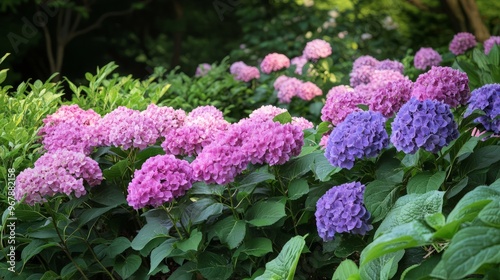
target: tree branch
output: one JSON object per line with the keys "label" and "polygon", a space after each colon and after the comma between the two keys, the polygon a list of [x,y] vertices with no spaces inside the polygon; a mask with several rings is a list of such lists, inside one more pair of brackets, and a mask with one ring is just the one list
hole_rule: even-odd
{"label": "tree branch", "polygon": [[47,27],[47,25],[44,25],[43,28],[46,45],[46,49],[47,55],[49,62],[50,68],[50,70],[53,74],[55,71],[55,64],[52,47],[52,41],[50,33]]}

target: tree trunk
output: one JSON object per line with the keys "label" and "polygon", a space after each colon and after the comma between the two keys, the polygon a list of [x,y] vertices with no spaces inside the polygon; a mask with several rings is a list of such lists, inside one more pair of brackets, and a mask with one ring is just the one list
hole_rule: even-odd
{"label": "tree trunk", "polygon": [[455,28],[460,32],[470,32],[474,34],[478,41],[482,42],[490,37],[490,34],[487,28],[483,22],[476,3],[475,0],[441,0],[441,2],[446,8],[455,24]]}

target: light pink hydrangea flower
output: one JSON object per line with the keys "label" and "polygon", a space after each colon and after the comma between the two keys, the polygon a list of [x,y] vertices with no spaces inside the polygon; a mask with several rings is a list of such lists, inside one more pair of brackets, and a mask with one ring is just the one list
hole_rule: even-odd
{"label": "light pink hydrangea flower", "polygon": [[160,107],[155,104],[150,104],[147,109],[141,112],[142,115],[152,120],[160,136],[164,136],[167,132],[173,129],[176,129],[182,126],[186,117],[186,113],[181,109],[177,110],[171,107],[166,106],[164,107]]}
{"label": "light pink hydrangea flower", "polygon": [[414,60],[414,64],[415,68],[422,70],[425,70],[433,66],[439,66],[442,60],[441,56],[438,52],[431,48],[420,48],[415,55]]}
{"label": "light pink hydrangea flower", "polygon": [[298,97],[304,100],[309,101],[313,99],[317,96],[321,96],[323,94],[321,89],[318,86],[311,82],[303,82],[298,89],[297,94]]}
{"label": "light pink hydrangea flower", "polygon": [[489,39],[485,40],[483,46],[484,44],[484,50],[485,54],[489,54],[494,45],[496,45],[500,46],[500,36],[491,36]]}
{"label": "light pink hydrangea flower", "polygon": [[302,56],[300,56],[291,59],[291,63],[292,65],[296,65],[295,73],[299,75],[302,75],[303,71],[303,67],[307,64],[308,61],[306,57]]}
{"label": "light pink hydrangea flower", "polygon": [[360,104],[365,104],[367,103],[365,99],[357,94],[352,88],[345,86],[336,86],[338,87],[333,87],[327,95],[327,99],[325,104],[321,112],[321,120],[330,122],[335,126],[344,120],[350,113],[362,110],[357,106]]}
{"label": "light pink hydrangea flower", "polygon": [[321,58],[325,58],[331,55],[332,54],[332,50],[331,45],[327,42],[321,39],[316,39],[307,43],[306,46],[303,51],[303,56],[309,60],[315,61]]}
{"label": "light pink hydrangea flower", "polygon": [[290,67],[290,59],[284,55],[283,54],[275,53],[271,53],[267,55],[266,55],[261,63],[261,69],[265,74],[269,74],[272,72],[278,71],[282,69]]}

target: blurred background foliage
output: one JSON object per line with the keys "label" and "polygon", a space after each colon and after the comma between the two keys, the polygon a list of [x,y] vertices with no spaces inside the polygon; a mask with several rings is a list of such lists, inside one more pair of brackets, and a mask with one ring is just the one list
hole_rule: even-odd
{"label": "blurred background foliage", "polygon": [[216,0],[212,1],[150,0],[109,0],[105,1],[87,0],[3,0],[0,4],[0,53],[12,53],[4,63],[10,69],[7,83],[14,84],[30,79],[47,79],[55,71],[72,80],[84,82],[83,74],[114,60],[120,67],[119,72],[137,77],[146,77],[154,73],[154,67],[160,66],[170,71],[176,69],[192,76],[198,63],[216,63],[229,55],[229,62],[242,60],[251,65],[257,65],[260,59],[270,52],[281,52],[291,57],[300,55],[307,41],[318,37],[331,42],[334,50],[332,58],[335,64],[347,66],[358,56],[369,53],[379,59],[400,59],[424,46],[430,46],[447,53],[447,45],[455,33],[461,31],[471,31],[480,39],[487,35],[500,35],[500,1],[490,0],[367,0]]}

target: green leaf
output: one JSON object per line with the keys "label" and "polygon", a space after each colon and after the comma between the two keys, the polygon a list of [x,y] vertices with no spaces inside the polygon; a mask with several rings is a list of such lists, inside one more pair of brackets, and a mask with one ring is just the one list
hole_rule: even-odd
{"label": "green leaf", "polygon": [[175,270],[168,279],[169,280],[193,280],[194,274],[195,269],[196,271],[196,263],[192,262],[187,262],[180,267]]}
{"label": "green leaf", "polygon": [[244,243],[238,250],[238,252],[242,252],[248,255],[257,257],[261,257],[273,251],[272,247],[272,243],[270,239],[261,237],[258,237],[247,240]]}
{"label": "green leaf", "polygon": [[108,256],[112,258],[123,252],[131,246],[131,243],[128,239],[124,237],[119,237],[115,239],[114,239],[112,243],[108,246],[106,251]]}
{"label": "green leaf", "polygon": [[129,255],[124,262],[121,258],[117,258],[117,259],[114,264],[114,270],[120,275],[122,279],[126,279],[128,278],[138,270],[142,262],[142,260],[140,256],[136,255]]}
{"label": "green leaf", "polygon": [[343,169],[341,168],[332,166],[329,162],[324,155],[323,151],[319,151],[315,152],[316,156],[311,166],[311,169],[319,180],[323,182],[325,182],[329,180],[331,175],[332,175],[339,172]]}
{"label": "green leaf", "polygon": [[106,206],[110,206],[115,207],[119,205],[126,204],[127,202],[124,194],[120,187],[116,185],[112,185],[102,186],[103,185],[95,187],[91,190],[92,200]]}
{"label": "green leaf", "polygon": [[476,47],[473,51],[473,59],[477,64],[479,68],[485,70],[489,70],[488,64],[488,60],[486,56],[483,51],[482,51],[477,48]]}
{"label": "green leaf", "polygon": [[285,178],[292,180],[296,178],[300,177],[305,174],[311,170],[311,166],[313,166],[315,159],[318,155],[316,153],[312,153],[301,157],[300,158],[296,158],[290,161],[283,165],[280,169],[280,174]]}
{"label": "green leaf", "polygon": [[439,171],[433,174],[431,173],[421,173],[417,174],[411,178],[408,182],[407,187],[407,192],[409,193],[422,194],[431,191],[438,190],[443,183],[446,177],[446,172],[442,171]]}
{"label": "green leaf", "polygon": [[7,53],[2,57],[0,59],[0,64],[4,62],[3,61],[11,54],[9,53]]}
{"label": "green leaf", "polygon": [[198,256],[197,270],[201,273],[205,279],[212,280],[225,280],[230,278],[232,274],[233,270],[232,265],[227,259],[220,255],[205,251]]}
{"label": "green leaf", "polygon": [[480,211],[488,204],[493,200],[500,198],[500,190],[497,188],[482,186],[480,186],[475,188],[475,189],[464,195],[460,201],[456,204],[454,209],[450,213],[447,218],[447,223],[455,221],[459,221],[464,222],[471,221],[476,218]]}
{"label": "green leaf", "polygon": [[500,161],[500,146],[496,145],[492,145],[490,146],[486,146],[479,149],[474,152],[468,158],[463,161],[463,166],[460,168],[468,173],[468,174],[476,170],[479,170],[490,166],[499,161]]}
{"label": "green leaf", "polygon": [[103,175],[106,180],[113,180],[122,179],[126,172],[128,167],[128,159],[124,159],[116,163],[112,166],[110,168],[106,169],[103,170]]}
{"label": "green leaf", "polygon": [[152,240],[159,237],[167,237],[170,228],[164,227],[160,222],[154,221],[156,222],[148,222],[138,233],[136,237],[132,240],[131,246],[134,250],[138,251],[142,249]]}
{"label": "green leaf", "polygon": [[355,262],[349,259],[345,259],[347,260],[342,261],[335,271],[332,277],[332,280],[345,280],[349,279],[352,275],[359,274],[359,270]]}
{"label": "green leaf", "polygon": [[292,117],[288,111],[286,111],[278,115],[273,118],[273,121],[278,122],[282,124],[292,123]]}
{"label": "green leaf", "polygon": [[[500,46],[496,44],[495,44],[488,55],[487,55],[489,63],[490,64],[494,66],[496,66],[500,65]],[[1,64],[1,59],[0,62]]]}
{"label": "green leaf", "polygon": [[395,227],[404,224],[414,221],[419,221],[423,222],[426,215],[442,211],[443,199],[444,192],[435,191],[431,191],[423,194],[409,194],[399,198],[380,225],[375,234],[375,238]]}
{"label": "green leaf", "polygon": [[7,75],[7,73],[8,69],[3,69],[1,70],[0,71],[0,84],[6,79]]}
{"label": "green leaf", "polygon": [[58,279],[59,275],[53,271],[47,271],[48,272],[45,272],[41,278],[38,279],[40,280],[49,280]]}
{"label": "green leaf", "polygon": [[304,237],[300,236],[295,236],[287,242],[284,246],[282,250],[277,257],[273,260],[266,264],[266,268],[264,274],[254,279],[256,280],[264,280],[275,279],[292,280],[294,277],[296,268],[302,251],[304,247],[305,243]]}
{"label": "green leaf", "polygon": [[427,224],[428,225],[434,229],[437,230],[441,229],[445,224],[446,220],[445,216],[441,213],[437,212],[437,213],[430,214],[425,216],[425,221]]}
{"label": "green leaf", "polygon": [[451,188],[448,189],[445,195],[446,199],[449,199],[455,196],[459,193],[467,186],[468,182],[468,177],[466,177],[461,180],[461,181]]}
{"label": "green leaf", "polygon": [[22,258],[24,264],[26,264],[30,259],[44,250],[44,249],[52,247],[58,247],[58,244],[54,242],[47,242],[43,240],[35,239],[34,239],[22,250],[21,255],[21,260]]}
{"label": "green leaf", "polygon": [[460,230],[455,235],[451,241],[449,246],[442,256],[442,262],[447,273],[448,279],[460,279],[470,274],[475,273],[483,264],[496,264],[500,263],[500,229],[483,226],[472,226]]}
{"label": "green leaf", "polygon": [[391,278],[397,273],[398,263],[402,258],[404,254],[404,250],[402,250],[397,252],[386,254],[376,259],[371,261],[364,265],[360,265],[360,278],[364,280],[387,280]]}
{"label": "green leaf", "polygon": [[209,185],[204,182],[195,182],[189,192],[190,194],[195,195],[216,195],[221,196],[224,192],[226,188],[224,185]]}
{"label": "green leaf", "polygon": [[441,255],[434,255],[422,261],[421,263],[413,265],[409,267],[404,270],[401,276],[401,280],[430,280],[434,279],[429,275],[429,271],[433,271],[437,264],[440,260]]}
{"label": "green leaf", "polygon": [[412,221],[408,223],[399,225],[386,231],[378,237],[362,251],[361,256],[360,264],[364,265],[373,260],[386,254],[409,248],[427,245],[432,243],[431,241],[432,235],[432,231],[419,221]]}
{"label": "green leaf", "polygon": [[496,197],[496,199],[492,201],[482,209],[479,213],[478,218],[482,220],[485,223],[491,226],[495,227],[500,228],[500,199]]}
{"label": "green leaf", "polygon": [[213,216],[217,216],[221,214],[224,208],[224,205],[210,198],[203,198],[196,201],[189,205],[185,211],[189,213],[190,220],[193,225],[199,224],[205,221],[209,218]]}
{"label": "green leaf", "polygon": [[229,249],[233,249],[239,246],[243,240],[245,236],[246,232],[246,222],[239,220],[235,220],[233,216],[230,216],[218,222],[214,225],[212,230],[213,234],[219,238],[220,242],[228,245]]}
{"label": "green leaf", "polygon": [[110,210],[114,208],[114,206],[108,206],[110,207],[100,208],[92,208],[83,210],[81,214],[79,216],[79,225],[81,226],[102,215]]}
{"label": "green leaf", "polygon": [[245,177],[240,182],[239,188],[249,187],[250,186],[254,186],[262,182],[269,180],[274,180],[275,176],[268,171],[267,166],[262,168],[261,168],[252,172]]}
{"label": "green leaf", "polygon": [[152,250],[150,256],[151,260],[151,264],[150,269],[148,274],[151,274],[166,257],[168,257],[174,248],[174,244],[176,240],[172,238],[165,240],[162,244]]}
{"label": "green leaf", "polygon": [[197,230],[199,229],[194,229],[191,233],[189,238],[185,240],[180,241],[176,243],[176,247],[182,251],[184,252],[193,251],[197,251],[200,243],[202,239],[203,235],[202,233]]}
{"label": "green leaf", "polygon": [[290,200],[296,200],[307,194],[309,191],[309,186],[307,180],[303,179],[296,179],[291,182],[288,189],[288,196]]}
{"label": "green leaf", "polygon": [[282,218],[286,216],[284,204],[279,202],[265,201],[259,201],[249,208],[249,209],[246,213],[246,219],[249,224],[259,227],[272,225]]}
{"label": "green leaf", "polygon": [[395,202],[398,189],[395,183],[377,180],[375,180],[368,184],[365,189],[364,198],[365,205],[367,209],[371,214],[372,218],[372,222],[375,223],[383,219],[389,211]]}

